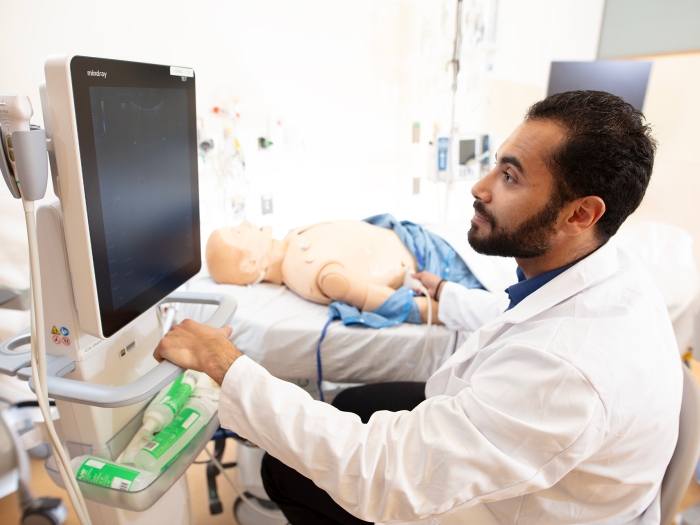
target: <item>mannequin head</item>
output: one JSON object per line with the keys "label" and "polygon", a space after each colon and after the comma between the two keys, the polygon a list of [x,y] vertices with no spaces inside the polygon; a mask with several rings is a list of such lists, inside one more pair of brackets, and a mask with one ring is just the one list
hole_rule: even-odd
{"label": "mannequin head", "polygon": [[208,240],[206,248],[206,258],[210,274],[218,282],[224,282],[239,285],[246,285],[258,282],[262,279],[269,263],[272,243],[271,235],[272,231],[268,225],[258,229],[249,222],[245,221],[238,226],[222,228],[213,232]]}

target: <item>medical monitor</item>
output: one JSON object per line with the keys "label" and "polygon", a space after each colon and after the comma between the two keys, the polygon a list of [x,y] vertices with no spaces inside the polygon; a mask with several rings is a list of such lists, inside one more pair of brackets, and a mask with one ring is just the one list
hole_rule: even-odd
{"label": "medical monitor", "polygon": [[186,68],[76,56],[48,58],[45,69],[58,177],[58,191],[63,217],[65,240],[75,299],[82,330],[98,337],[110,337],[195,275],[201,268],[196,139],[195,79],[193,70]]}
{"label": "medical monitor", "polygon": [[618,96],[638,110],[642,111],[651,68],[651,62],[639,61],[627,61],[602,61],[580,62],[552,62],[551,65],[547,96],[558,93],[575,90],[590,90],[605,91]]}

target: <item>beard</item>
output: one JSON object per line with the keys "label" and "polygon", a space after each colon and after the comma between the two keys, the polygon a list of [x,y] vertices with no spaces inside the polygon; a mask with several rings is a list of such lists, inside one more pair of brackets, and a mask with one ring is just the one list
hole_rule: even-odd
{"label": "beard", "polygon": [[484,203],[478,200],[474,202],[474,209],[489,222],[491,229],[490,235],[483,238],[477,237],[478,229],[483,226],[473,224],[468,233],[468,240],[473,249],[477,252],[486,255],[527,259],[543,255],[549,251],[556,231],[555,225],[563,205],[560,198],[551,200],[534,216],[526,220],[513,230],[504,229],[499,226],[494,216],[486,210]]}

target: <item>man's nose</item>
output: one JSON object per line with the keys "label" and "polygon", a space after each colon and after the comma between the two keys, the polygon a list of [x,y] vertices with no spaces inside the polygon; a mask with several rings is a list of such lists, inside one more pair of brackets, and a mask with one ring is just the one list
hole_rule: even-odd
{"label": "man's nose", "polygon": [[497,173],[497,168],[495,167],[481,179],[476,182],[472,188],[471,191],[474,198],[486,202],[490,202],[492,198],[492,187],[495,182]]}

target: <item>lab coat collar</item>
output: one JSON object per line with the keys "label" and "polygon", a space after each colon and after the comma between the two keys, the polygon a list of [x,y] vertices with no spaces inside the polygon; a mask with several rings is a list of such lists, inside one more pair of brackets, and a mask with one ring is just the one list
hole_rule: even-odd
{"label": "lab coat collar", "polygon": [[569,268],[524,299],[513,308],[505,312],[493,321],[482,328],[483,331],[493,324],[499,325],[520,323],[558,304],[585,289],[613,275],[619,268],[617,249],[614,239],[610,239],[607,243],[580,261]]}
{"label": "lab coat collar", "polygon": [[506,311],[474,332],[464,345],[457,351],[435,372],[426,385],[426,393],[428,397],[437,393],[443,393],[443,384],[447,384],[451,368],[459,363],[469,360],[479,351],[491,343],[513,325],[524,322],[615,274],[620,267],[617,248],[614,240],[610,239],[607,243],[591,254],[578,262],[531,294],[514,307]]}

